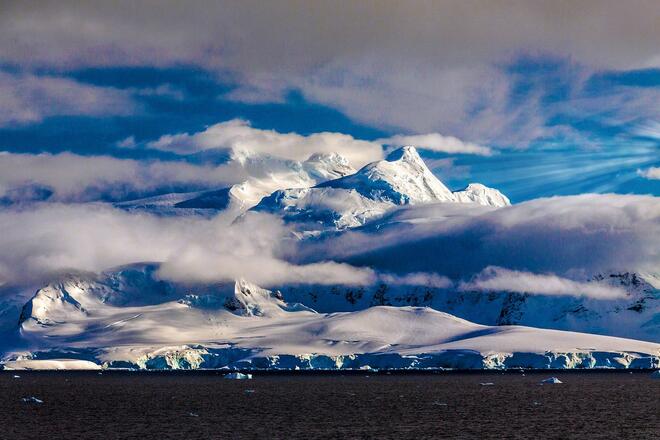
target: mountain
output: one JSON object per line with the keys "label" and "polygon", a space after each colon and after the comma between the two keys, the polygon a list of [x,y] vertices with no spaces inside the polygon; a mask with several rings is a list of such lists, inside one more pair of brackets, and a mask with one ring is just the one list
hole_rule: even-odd
{"label": "mountain", "polygon": [[458,286],[442,287],[397,284],[382,282],[369,286],[283,286],[279,288],[285,300],[299,302],[321,312],[354,311],[382,305],[395,306],[417,306],[430,307],[484,325],[519,325],[590,333],[660,342],[660,279],[657,275],[626,272],[612,272],[594,276],[589,283],[609,285],[622,288],[626,293],[625,298],[609,299],[599,299],[577,296],[559,296],[501,291],[490,292],[462,290]]}
{"label": "mountain", "polygon": [[335,179],[356,172],[346,159],[337,153],[327,154],[314,154],[304,161],[287,160],[260,154],[242,152],[230,156],[225,164],[234,166],[242,171],[248,178],[244,181],[227,187],[206,191],[187,193],[169,194],[118,203],[114,205],[124,209],[146,211],[161,215],[178,215],[193,214],[212,215],[221,210],[229,210],[237,215],[256,205],[264,197],[279,189],[286,188],[301,188],[310,187],[327,180]]}
{"label": "mountain", "polygon": [[325,187],[349,190],[353,190],[368,199],[397,205],[448,201],[455,201],[455,197],[449,189],[432,174],[414,147],[402,147],[390,153],[385,160],[374,162],[367,165],[354,174],[320,184],[316,187],[321,188]]}
{"label": "mountain", "polygon": [[333,228],[341,229],[363,225],[368,221],[378,217],[398,206],[437,203],[467,203],[498,207],[511,205],[508,198],[496,190],[480,184],[471,184],[462,191],[452,192],[430,171],[414,147],[402,147],[389,154],[385,160],[370,163],[355,173],[336,179],[327,181],[310,188],[296,188],[279,190],[264,198],[252,209],[262,212],[267,212],[279,215],[290,223],[301,223],[310,228]]}
{"label": "mountain", "polygon": [[430,171],[414,147],[403,147],[390,153],[385,160],[370,163],[356,172],[344,157],[338,154],[315,154],[303,162],[287,160],[244,152],[232,155],[227,162],[241,168],[248,177],[245,181],[224,188],[188,193],[174,193],[117,203],[114,206],[131,211],[139,210],[161,215],[213,215],[219,211],[227,211],[237,216],[249,209],[281,215],[288,222],[301,224],[301,228],[314,230],[333,228],[341,229],[360,226],[398,206],[437,203],[463,203],[497,207],[510,206],[508,198],[496,190],[480,184],[470,184],[464,190],[452,192]]}
{"label": "mountain", "polygon": [[478,183],[472,183],[462,190],[453,192],[453,195],[456,201],[462,203],[475,203],[486,206],[501,207],[511,205],[510,200],[503,194],[497,190]]}
{"label": "mountain", "polygon": [[[235,185],[198,192],[170,194],[115,204],[119,208],[173,216],[212,216],[223,210],[236,216],[235,225],[249,217],[245,210],[268,212],[287,221],[291,234],[279,258],[297,265],[331,261],[374,271],[371,285],[312,285],[296,282],[265,288],[243,278],[221,283],[184,284],[160,279],[160,263],[136,263],[98,273],[69,272],[41,285],[15,288],[0,284],[0,368],[62,367],[67,368],[284,368],[656,368],[660,366],[660,275],[632,271],[580,272],[580,282],[598,290],[613,286],[623,297],[599,298],[569,294],[555,295],[524,291],[484,291],[467,282],[501,257],[524,255],[525,242],[548,232],[545,226],[524,231],[524,240],[509,232],[530,215],[548,217],[548,212],[535,209],[532,203],[511,206],[508,198],[495,189],[474,183],[453,193],[433,175],[414,148],[404,147],[356,171],[338,154],[314,155],[300,162],[242,152],[227,159],[246,173],[247,179]],[[222,155],[208,154],[198,160],[214,162],[228,160]],[[558,240],[564,250],[570,244],[561,228]],[[508,265],[502,267],[526,266],[519,259]]]}
{"label": "mountain", "polygon": [[515,326],[484,326],[426,307],[375,306],[352,312],[319,313],[304,305],[288,303],[282,293],[261,288],[244,280],[212,286],[187,286],[164,283],[157,278],[157,265],[145,264],[120,268],[97,275],[89,274],[69,275],[38,290],[23,308],[19,322],[20,345],[4,348],[3,363],[5,368],[36,367],[44,360],[67,366],[65,360],[85,361],[87,366],[122,367],[156,369],[183,368],[330,368],[582,368],[586,367],[649,368],[660,365],[660,344],[580,333]]}

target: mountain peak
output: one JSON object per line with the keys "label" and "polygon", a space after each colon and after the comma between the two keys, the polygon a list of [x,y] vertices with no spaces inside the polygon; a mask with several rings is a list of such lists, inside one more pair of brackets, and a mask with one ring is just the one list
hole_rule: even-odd
{"label": "mountain peak", "polygon": [[465,189],[453,192],[454,195],[457,202],[464,203],[476,203],[487,206],[501,207],[508,206],[512,203],[510,201],[506,196],[496,189],[488,187],[479,183],[470,183]]}
{"label": "mountain peak", "polygon": [[265,212],[280,213],[286,220],[314,228],[323,227],[330,225],[339,229],[360,226],[370,219],[383,215],[387,211],[397,205],[450,202],[473,203],[497,207],[510,205],[509,200],[498,191],[479,184],[471,184],[465,190],[453,193],[431,172],[414,147],[406,146],[393,151],[385,159],[367,164],[355,173],[321,183],[311,188],[296,188],[277,191],[269,196],[263,198],[253,210]]}
{"label": "mountain peak", "polygon": [[399,205],[413,203],[423,203],[437,201],[453,201],[453,195],[433,174],[428,168],[414,147],[406,146],[393,151],[383,160],[370,163],[354,174],[318,185],[320,187],[330,187],[354,190],[371,200],[386,201]]}
{"label": "mountain peak", "polygon": [[387,156],[385,160],[389,162],[404,161],[409,162],[420,163],[424,163],[417,150],[414,146],[404,146],[390,152]]}

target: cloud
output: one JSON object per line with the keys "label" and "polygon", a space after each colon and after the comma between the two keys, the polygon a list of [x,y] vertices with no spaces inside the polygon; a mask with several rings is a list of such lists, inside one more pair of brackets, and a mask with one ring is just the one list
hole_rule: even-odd
{"label": "cloud", "polygon": [[660,180],[660,167],[653,167],[643,170],[639,170],[637,171],[638,175],[647,179],[658,180]]}
{"label": "cloud", "polygon": [[440,204],[400,209],[385,219],[381,227],[349,231],[336,238],[304,243],[299,252],[299,261],[315,261],[315,255],[360,266],[368,266],[380,272],[434,272],[455,279],[468,279],[489,266],[497,266],[524,272],[552,274],[573,279],[614,270],[638,271],[654,273],[660,271],[660,198],[648,196],[601,195],[587,194],[582,196],[557,197],[535,200],[500,209],[492,209],[449,204]]}
{"label": "cloud", "polygon": [[[305,98],[337,108],[355,120],[394,132],[421,133],[438,131],[478,145],[526,147],[533,141],[555,135],[545,122],[558,120],[556,109],[548,106],[547,96],[565,96],[565,110],[588,116],[633,114],[652,117],[658,97],[635,93],[632,88],[617,88],[616,94],[604,93],[603,100],[591,100],[572,89],[547,91],[562,81],[510,68],[511,61],[528,54],[538,56],[542,64],[549,59],[569,60],[566,75],[571,76],[571,66],[578,63],[585,71],[569,80],[579,87],[585,82],[580,76],[610,69],[620,70],[660,66],[660,32],[657,25],[660,9],[657,2],[642,0],[624,4],[615,0],[541,3],[512,0],[499,3],[485,0],[400,3],[394,0],[368,3],[325,2],[312,8],[301,8],[298,1],[258,2],[200,1],[188,6],[177,2],[85,2],[71,1],[5,2],[0,17],[0,61],[28,69],[39,67],[66,70],[95,66],[197,66],[216,73],[236,86],[225,97],[250,103],[282,101],[290,90],[300,90]],[[530,78],[538,78],[538,82],[524,82]]]}
{"label": "cloud", "polygon": [[97,272],[111,267],[138,262],[162,262],[159,276],[165,279],[182,282],[215,282],[244,278],[265,286],[283,283],[343,284],[358,285],[374,281],[373,271],[363,268],[353,268],[345,264],[323,261],[305,265],[288,263],[279,257],[289,232],[278,218],[262,214],[251,213],[238,222],[233,222],[233,217],[217,216],[212,219],[193,217],[157,217],[142,213],[130,213],[104,205],[85,204],[81,205],[42,204],[25,209],[7,209],[0,211],[0,273],[4,277],[0,284],[26,284],[48,280],[59,273],[72,270]]}
{"label": "cloud", "polygon": [[389,285],[396,285],[419,286],[438,288],[444,289],[453,286],[453,282],[448,278],[435,273],[419,272],[414,272],[399,276],[392,274],[380,274],[378,280]]}
{"label": "cloud", "polygon": [[136,146],[135,136],[130,136],[118,141],[115,145],[119,148],[125,148],[129,149],[137,147]]}
{"label": "cloud", "polygon": [[[355,120],[391,130],[422,133],[436,130],[478,143],[490,143],[514,132],[509,128],[521,114],[528,120],[537,114],[521,107],[509,108],[508,103],[513,87],[512,80],[499,69],[490,65],[464,66],[455,67],[429,65],[428,61],[405,64],[394,62],[391,58],[373,59],[366,55],[361,59],[349,63],[344,60],[334,61],[292,81],[290,87],[299,88],[307,98],[339,109]],[[527,127],[518,121],[518,132],[527,137],[533,135]]]}
{"label": "cloud", "polygon": [[[660,92],[654,89],[611,84],[594,87],[588,79],[599,73],[598,69],[584,63],[583,59],[561,58],[548,58],[547,53],[534,56],[513,56],[496,64],[454,67],[429,65],[427,61],[401,65],[390,59],[372,60],[367,56],[347,66],[340,62],[324,65],[292,82],[291,87],[299,87],[307,98],[339,109],[357,121],[400,132],[437,132],[454,136],[472,144],[503,148],[527,148],[537,143],[563,141],[570,133],[569,145],[588,148],[599,144],[600,136],[594,136],[595,127],[607,127],[612,131],[626,130],[628,124],[637,124],[639,120],[660,118],[657,102]],[[576,130],[571,122],[589,120],[593,125]]]}
{"label": "cloud", "polygon": [[40,76],[27,73],[14,74],[0,71],[0,126],[38,122],[49,116],[61,115],[104,116],[115,115],[126,116],[132,114],[139,110],[139,105],[132,99],[130,94],[121,90],[82,84],[65,78],[50,76]]}
{"label": "cloud", "polygon": [[161,217],[117,209],[105,204],[36,204],[0,210],[0,283],[12,285],[47,281],[59,273],[69,271],[100,271],[119,265],[150,261],[161,263],[159,277],[177,282],[208,283],[244,278],[263,286],[280,286],[284,284],[337,284],[360,285],[382,282],[404,285],[420,285],[449,288],[456,284],[451,280],[464,280],[457,288],[465,290],[501,290],[548,295],[582,295],[597,298],[614,298],[621,292],[599,284],[582,282],[595,274],[615,270],[657,272],[660,264],[660,200],[645,196],[585,195],[544,199],[500,209],[449,204],[429,205],[400,210],[388,217],[381,227],[335,234],[301,242],[292,238],[291,229],[279,217],[250,212],[235,222],[233,216],[220,214],[213,218],[189,216]]}
{"label": "cloud", "polygon": [[[307,168],[320,167],[317,173],[324,174],[323,164],[310,164],[303,161],[318,153],[339,153],[357,166],[383,158],[383,149],[380,143],[360,140],[341,133],[320,133],[304,136],[294,133],[279,133],[273,130],[254,129],[247,121],[235,119],[214,125],[199,133],[167,135],[148,143],[146,147],[176,153],[182,156],[177,160],[148,160],[122,159],[109,156],[83,156],[71,153],[18,154],[0,151],[0,204],[47,200],[60,202],[119,201],[172,192],[183,192],[216,189],[245,181],[251,178],[259,179],[256,186],[269,193],[286,185],[311,185],[320,178]],[[116,143],[117,148],[135,149],[141,146],[132,135]],[[452,166],[451,161],[439,163],[447,174]],[[344,172],[351,169],[345,165]]]}
{"label": "cloud", "polygon": [[621,288],[606,285],[595,282],[580,282],[560,277],[550,274],[536,274],[528,272],[516,271],[494,266],[489,266],[479,273],[470,282],[462,282],[458,288],[464,291],[508,292],[525,293],[535,295],[570,296],[583,296],[601,299],[611,299],[622,298],[626,296],[626,292]]}
{"label": "cloud", "polygon": [[547,52],[582,59],[595,66],[611,68],[649,67],[659,62],[658,44],[660,33],[657,27],[660,9],[655,1],[638,0],[626,5],[614,0],[540,3],[520,1],[492,2],[486,0],[421,2],[403,5],[395,0],[380,1],[378,5],[329,1],[311,8],[301,8],[298,1],[258,2],[200,1],[188,6],[176,1],[115,2],[111,4],[101,1],[10,1],[5,3],[0,21],[0,57],[15,63],[48,64],[60,65],[157,64],[189,63],[233,70],[244,74],[263,75],[276,70],[300,72],[335,59],[354,60],[365,54],[373,54],[379,58],[399,59],[401,64],[431,59],[435,65],[453,66],[489,62],[516,51]]}
{"label": "cloud", "polygon": [[472,154],[488,156],[492,154],[492,150],[487,147],[464,141],[452,136],[444,136],[438,133],[430,133],[419,135],[397,135],[387,138],[377,140],[377,142],[388,145],[397,146],[411,145],[416,147],[438,152],[442,152],[452,154]]}
{"label": "cloud", "polygon": [[215,188],[225,186],[245,179],[245,171],[235,164],[215,166],[197,165],[184,162],[148,160],[142,161],[104,156],[82,156],[70,153],[50,154],[19,154],[0,152],[0,202],[12,203],[30,200],[73,201],[78,202],[94,200],[105,200],[112,201],[154,193]]}
{"label": "cloud", "polygon": [[635,133],[637,135],[650,138],[654,140],[660,140],[660,122],[656,121],[648,121],[645,123],[641,124],[636,128]]}
{"label": "cloud", "polygon": [[280,133],[273,130],[264,130],[251,127],[249,122],[239,119],[235,119],[213,125],[200,132],[192,134],[184,133],[163,136],[158,139],[147,144],[148,148],[174,152],[180,154],[189,154],[212,149],[227,149],[239,156],[253,153],[266,154],[285,159],[303,161],[316,153],[338,153],[345,157],[354,166],[361,166],[369,162],[381,159],[383,154],[382,146],[378,143],[360,140],[346,134],[326,132],[303,136],[296,133]]}

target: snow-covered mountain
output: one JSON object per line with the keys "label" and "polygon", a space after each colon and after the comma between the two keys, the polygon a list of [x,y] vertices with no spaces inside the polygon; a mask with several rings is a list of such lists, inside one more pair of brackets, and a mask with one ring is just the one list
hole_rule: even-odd
{"label": "snow-covered mountain", "polygon": [[[332,261],[372,270],[376,281],[369,285],[311,285],[298,282],[264,288],[244,279],[221,283],[185,284],[159,278],[160,263],[136,263],[98,273],[68,273],[48,283],[5,292],[12,287],[0,285],[0,367],[67,366],[153,368],[476,368],[580,368],[587,367],[656,368],[660,366],[660,276],[618,269],[581,279],[583,284],[621,289],[626,295],[614,298],[543,294],[538,292],[470,290],[467,278],[483,270],[483,262],[472,261],[484,242],[477,240],[483,229],[504,230],[517,218],[508,198],[496,190],[474,182],[461,191],[451,191],[431,172],[413,147],[403,147],[357,171],[338,154],[314,155],[302,163],[243,152],[226,157],[207,153],[203,160],[231,161],[245,171],[247,180],[228,187],[186,194],[168,194],[116,204],[119,208],[172,216],[230,214],[235,226],[251,215],[246,210],[266,212],[283,218],[291,239],[279,258],[301,264]],[[443,231],[464,230],[466,224],[474,228],[455,240],[441,240]],[[455,247],[465,247],[468,259],[452,260]],[[503,221],[490,223],[479,220],[502,214]],[[488,259],[500,252],[501,244],[496,244]]]}
{"label": "snow-covered mountain", "polygon": [[70,275],[39,290],[23,308],[16,331],[20,334],[19,345],[5,348],[4,363],[6,368],[38,367],[42,361],[70,359],[111,367],[154,368],[439,368],[578,368],[589,367],[650,368],[660,365],[660,344],[580,333],[515,326],[484,326],[429,308],[376,306],[352,312],[319,313],[303,305],[286,302],[286,294],[261,288],[245,281],[213,286],[187,286],[163,283],[156,276],[157,265],[147,264],[121,268],[98,275]]}
{"label": "snow-covered mountain", "polygon": [[241,167],[248,176],[247,180],[227,187],[200,192],[167,194],[114,204],[124,209],[146,211],[160,215],[214,215],[219,211],[225,211],[237,216],[249,209],[281,215],[287,222],[301,223],[301,228],[314,230],[332,228],[341,229],[360,226],[372,219],[379,217],[398,206],[448,202],[477,204],[486,206],[499,207],[510,205],[508,198],[498,191],[480,184],[472,183],[463,190],[452,192],[430,171],[414,147],[403,147],[390,153],[385,160],[370,163],[356,172],[344,157],[338,154],[315,154],[305,161],[301,162],[248,153],[234,154],[227,160]]}
{"label": "snow-covered mountain", "polygon": [[486,206],[501,207],[510,205],[510,200],[503,194],[497,190],[478,183],[471,183],[463,190],[452,192],[456,202],[465,203],[475,203]]}
{"label": "snow-covered mountain", "polygon": [[364,197],[374,201],[389,202],[396,205],[450,201],[455,201],[453,194],[445,185],[436,178],[423,161],[414,147],[402,147],[390,153],[385,160],[374,162],[367,165],[354,174],[320,184],[317,186],[349,190],[354,190]]}
{"label": "snow-covered mountain", "polygon": [[380,216],[398,206],[434,203],[473,203],[487,206],[500,207],[510,205],[508,198],[496,190],[480,184],[471,184],[462,191],[452,192],[430,171],[414,147],[402,147],[389,154],[385,160],[370,163],[355,173],[336,179],[327,181],[312,187],[285,189],[279,190],[262,200],[253,210],[281,215],[287,221],[313,226],[342,228],[361,226],[369,220]]}
{"label": "snow-covered mountain", "polygon": [[626,293],[625,298],[599,299],[580,296],[562,296],[500,291],[487,292],[463,290],[457,286],[443,287],[380,283],[370,286],[282,286],[280,290],[285,300],[299,302],[318,311],[355,311],[378,305],[399,306],[417,306],[430,307],[484,325],[520,325],[590,333],[660,342],[660,278],[656,275],[625,272],[612,272],[595,276],[589,283],[609,285],[622,288]]}
{"label": "snow-covered mountain", "polygon": [[163,215],[175,215],[196,214],[211,215],[223,210],[229,210],[237,215],[253,207],[264,197],[279,189],[286,188],[307,188],[327,180],[336,179],[354,173],[355,170],[344,157],[336,153],[328,154],[314,154],[305,161],[297,161],[243,152],[226,157],[227,162],[243,170],[244,174],[248,176],[246,180],[227,187],[200,192],[169,194],[118,203],[114,205],[129,210],[141,210]]}

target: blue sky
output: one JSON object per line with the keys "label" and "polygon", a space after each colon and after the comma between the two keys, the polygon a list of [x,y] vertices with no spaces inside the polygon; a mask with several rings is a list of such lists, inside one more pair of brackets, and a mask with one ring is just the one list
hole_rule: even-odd
{"label": "blue sky", "polygon": [[[358,139],[373,140],[392,136],[436,133],[491,148],[492,156],[421,151],[440,178],[455,189],[475,180],[499,188],[516,202],[544,196],[599,192],[633,193],[660,195],[660,182],[647,171],[660,165],[660,43],[652,25],[659,7],[632,7],[613,31],[608,20],[592,23],[593,29],[581,26],[590,15],[579,7],[559,6],[560,17],[549,7],[524,6],[520,19],[529,21],[520,34],[510,34],[496,22],[481,26],[482,20],[450,1],[440,10],[400,11],[395,2],[365,15],[363,10],[349,11],[351,21],[340,25],[345,17],[321,7],[305,12],[302,18],[320,23],[318,29],[300,23],[302,13],[292,1],[263,7],[265,17],[281,17],[270,30],[248,10],[234,10],[240,26],[223,31],[227,13],[196,7],[182,14],[173,3],[143,23],[139,17],[152,11],[142,4],[130,17],[68,2],[62,7],[47,2],[24,10],[13,4],[6,9],[0,59],[0,150],[16,153],[71,152],[83,155],[143,159],[186,160],[176,154],[140,147],[166,134],[196,133],[211,125],[238,118],[250,121],[252,127],[306,135],[324,131],[344,133]],[[386,22],[416,23],[392,36]],[[117,146],[124,139],[135,140],[134,149]],[[502,11],[483,10],[490,21],[511,6]],[[386,23],[370,21],[374,14]],[[457,31],[452,20],[464,24]],[[75,23],[73,31],[62,24]]]}
{"label": "blue sky", "polygon": [[[641,128],[653,122],[642,114],[629,120],[619,121],[617,107],[607,108],[607,98],[613,88],[622,87],[636,93],[660,90],[660,69],[649,69],[626,72],[601,71],[588,78],[582,92],[589,99],[603,100],[603,107],[585,112],[573,106],[567,90],[575,86],[573,78],[565,72],[566,66],[554,59],[538,59],[517,62],[502,69],[515,83],[508,106],[523,105],[530,95],[542,95],[541,101],[549,107],[563,107],[541,116],[544,129],[570,129],[569,136],[562,132],[519,144],[515,142],[508,143],[500,136],[496,143],[484,143],[496,149],[492,156],[454,155],[422,151],[432,166],[439,158],[441,165],[434,170],[450,186],[458,188],[474,180],[499,188],[517,201],[543,196],[598,192],[636,193],[660,195],[660,181],[643,178],[637,171],[660,165],[660,138],[642,132]],[[326,131],[346,133],[361,139],[373,140],[399,133],[390,127],[358,121],[331,106],[310,102],[299,90],[291,89],[280,103],[244,103],[223,97],[234,89],[233,85],[194,67],[151,68],[139,67],[108,67],[41,74],[55,75],[87,85],[124,90],[169,88],[168,94],[133,96],[140,109],[131,115],[53,115],[32,123],[8,124],[0,129],[1,149],[18,153],[60,152],[69,151],[84,155],[110,155],[118,157],[177,159],[170,154],[154,150],[118,148],[117,142],[132,136],[138,143],[153,140],[165,134],[202,131],[208,125],[236,118],[247,119],[257,128],[304,134]],[[442,159],[452,160],[450,168]]]}

